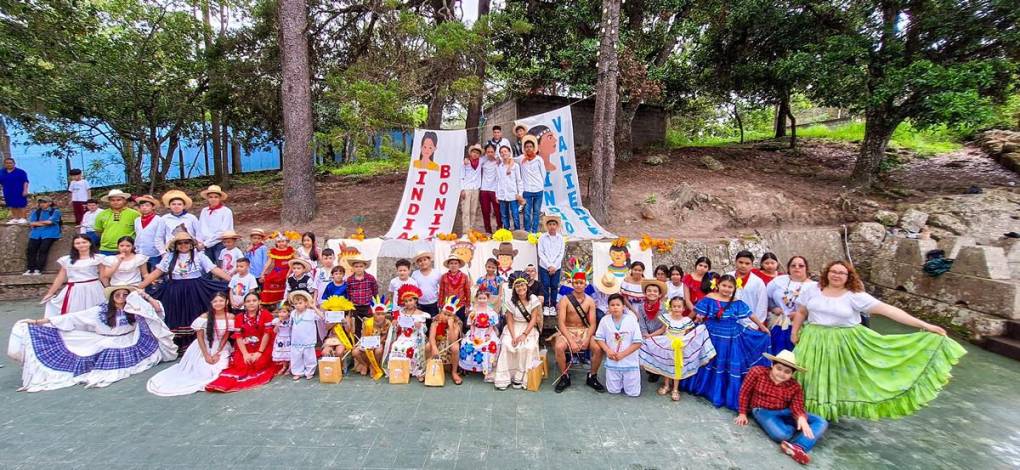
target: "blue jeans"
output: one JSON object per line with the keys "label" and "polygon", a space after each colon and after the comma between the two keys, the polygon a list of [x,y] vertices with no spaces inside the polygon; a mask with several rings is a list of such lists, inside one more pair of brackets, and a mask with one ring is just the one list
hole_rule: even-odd
{"label": "blue jeans", "polygon": [[542,196],[544,194],[540,191],[538,192],[524,192],[523,196],[525,200],[525,205],[523,218],[524,228],[528,233],[538,233],[541,213]]}
{"label": "blue jeans", "polygon": [[814,439],[809,439],[796,429],[796,421],[789,408],[780,410],[770,410],[762,408],[753,408],[752,413],[755,420],[771,439],[777,442],[786,441],[799,446],[806,452],[810,452],[813,447],[826,431],[828,424],[824,418],[811,414],[807,415],[808,424],[814,435]]}
{"label": "blue jeans", "polygon": [[97,232],[91,231],[90,231],[83,234],[91,240],[94,246],[98,248],[100,242],[100,238]]}
{"label": "blue jeans", "polygon": [[[499,215],[501,219],[503,227],[509,230],[517,230],[521,229],[519,209],[519,203],[515,200],[511,200],[509,201],[499,201]],[[512,222],[512,229],[511,226],[511,220]]]}
{"label": "blue jeans", "polygon": [[546,268],[540,268],[538,269],[540,281],[543,287],[544,302],[544,306],[549,307],[556,307],[557,303],[557,297],[559,290],[561,280],[562,270],[556,270],[553,274],[549,274]]}

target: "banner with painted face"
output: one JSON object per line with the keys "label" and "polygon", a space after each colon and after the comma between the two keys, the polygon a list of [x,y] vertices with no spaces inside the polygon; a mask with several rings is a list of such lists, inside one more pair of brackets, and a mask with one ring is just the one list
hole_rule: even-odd
{"label": "banner with painted face", "polygon": [[434,130],[416,129],[402,200],[391,227],[384,238],[393,239],[414,239],[425,240],[434,238],[437,233],[452,233],[460,196],[464,155],[467,139],[466,130]]}
{"label": "banner with painted face", "polygon": [[515,121],[515,127],[522,126],[526,129],[526,133],[535,137],[538,142],[536,150],[537,157],[544,161],[547,172],[541,210],[544,214],[560,216],[563,222],[561,229],[568,239],[595,239],[616,238],[613,234],[607,232],[582,204],[580,175],[576,164],[571,111],[570,106]]}

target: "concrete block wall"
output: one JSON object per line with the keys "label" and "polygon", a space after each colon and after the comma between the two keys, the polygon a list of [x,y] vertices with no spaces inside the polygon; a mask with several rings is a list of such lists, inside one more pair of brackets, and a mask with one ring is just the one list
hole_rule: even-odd
{"label": "concrete block wall", "polygon": [[[26,254],[29,232],[29,227],[25,225],[0,225],[0,252],[5,256],[0,256],[0,274],[20,274],[26,270]],[[69,225],[66,220],[62,230],[62,237],[51,247],[45,271],[54,272],[59,270],[56,260],[60,257],[70,253],[71,239],[77,231],[73,226],[73,220]]]}

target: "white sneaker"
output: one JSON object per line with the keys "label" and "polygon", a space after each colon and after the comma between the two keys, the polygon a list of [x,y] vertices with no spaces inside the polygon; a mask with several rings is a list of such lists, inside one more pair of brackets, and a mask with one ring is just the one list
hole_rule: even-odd
{"label": "white sneaker", "polygon": [[18,219],[11,219],[6,222],[6,225],[15,225],[19,223]]}
{"label": "white sneaker", "polygon": [[34,270],[32,274],[34,276],[41,276],[42,272],[38,270]]}
{"label": "white sneaker", "polygon": [[32,270],[27,270],[21,275],[24,276],[29,276],[33,274]]}
{"label": "white sneaker", "polygon": [[28,223],[27,219],[21,218],[22,219],[18,219],[18,223],[23,225],[27,225]]}

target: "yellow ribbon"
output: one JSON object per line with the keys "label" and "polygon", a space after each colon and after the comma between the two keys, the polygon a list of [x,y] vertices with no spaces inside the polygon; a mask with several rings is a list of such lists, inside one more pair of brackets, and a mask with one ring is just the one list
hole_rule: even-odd
{"label": "yellow ribbon", "polygon": [[[371,372],[373,380],[379,380],[384,374],[374,355],[374,350],[366,349],[366,354],[371,368]],[[363,336],[369,336],[374,335],[374,318],[369,318],[365,320],[364,325]]]}
{"label": "yellow ribbon", "polygon": [[342,323],[338,323],[333,327],[333,331],[336,337],[338,338],[348,351],[354,348],[350,338],[343,327]]}
{"label": "yellow ribbon", "polygon": [[684,349],[683,335],[675,336],[667,332],[667,337],[670,338],[674,356],[674,371],[673,378],[677,381],[680,377],[680,373],[683,369]]}

